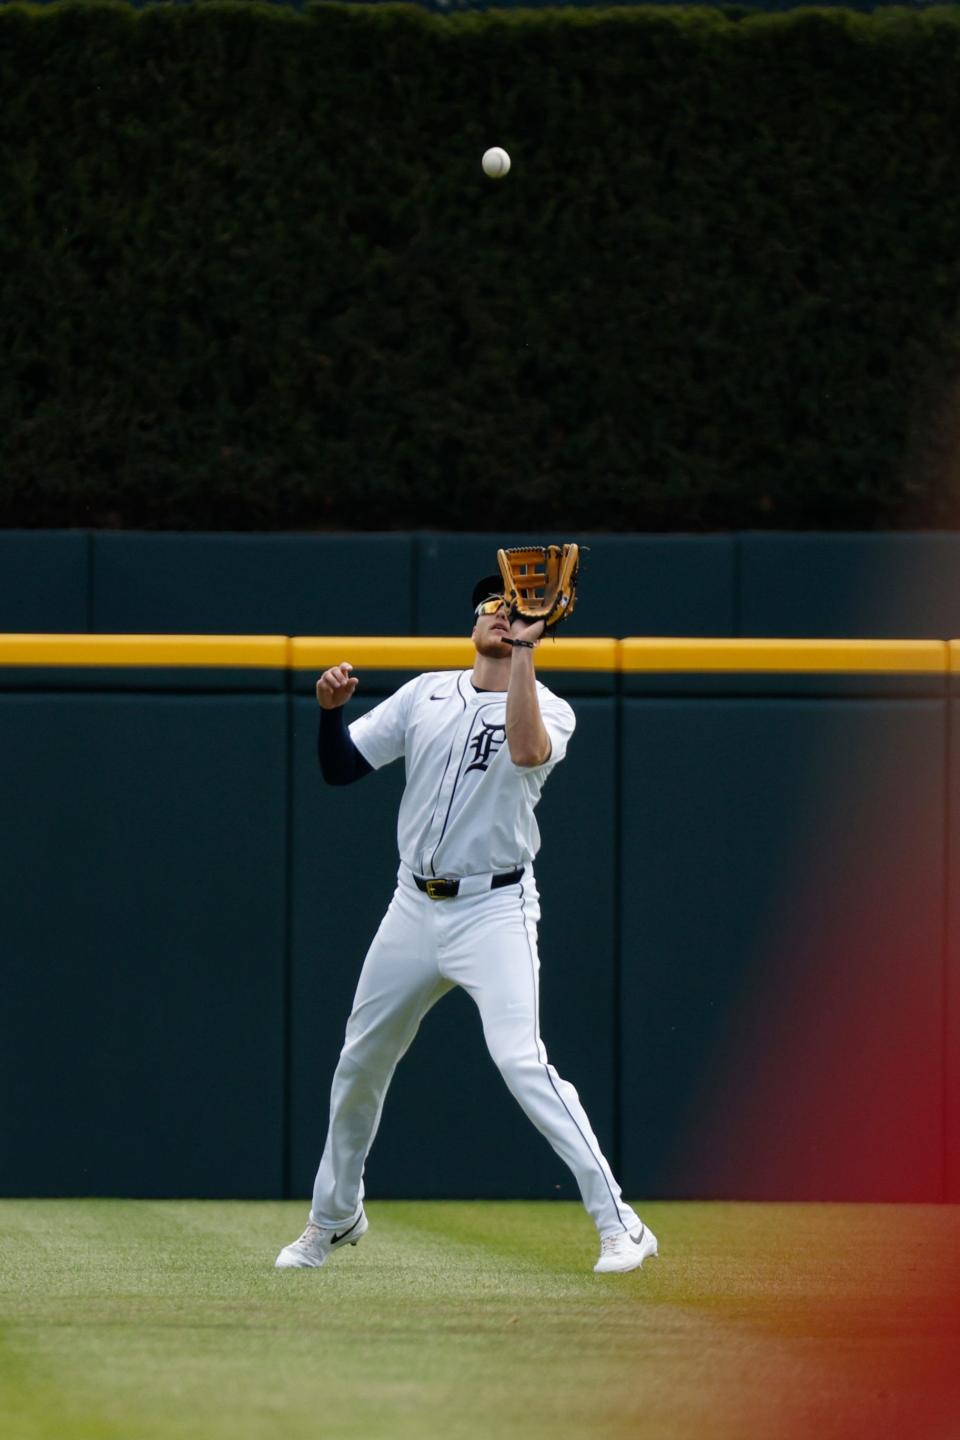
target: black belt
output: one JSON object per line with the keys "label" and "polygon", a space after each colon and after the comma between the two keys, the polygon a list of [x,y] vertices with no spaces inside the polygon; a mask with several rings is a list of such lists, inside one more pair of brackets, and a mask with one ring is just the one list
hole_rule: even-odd
{"label": "black belt", "polygon": [[[432,899],[454,898],[458,895],[461,881],[457,879],[422,877],[414,874],[413,878],[418,889],[425,893]],[[524,867],[519,867],[512,871],[492,875],[490,882],[490,891],[505,887],[519,882],[524,873]]]}

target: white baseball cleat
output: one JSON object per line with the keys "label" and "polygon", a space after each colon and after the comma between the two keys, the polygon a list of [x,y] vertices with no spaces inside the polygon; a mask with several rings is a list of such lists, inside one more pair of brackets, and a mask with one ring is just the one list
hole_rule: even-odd
{"label": "white baseball cleat", "polygon": [[659,1254],[657,1238],[650,1229],[641,1223],[640,1229],[634,1233],[623,1232],[601,1239],[601,1255],[593,1268],[596,1273],[623,1273],[639,1268],[646,1258]]}
{"label": "white baseball cleat", "polygon": [[283,1248],[276,1259],[275,1268],[318,1268],[324,1264],[330,1253],[344,1245],[356,1245],[369,1228],[367,1219],[362,1208],[353,1223],[331,1229],[322,1228],[310,1221],[302,1235],[295,1241]]}

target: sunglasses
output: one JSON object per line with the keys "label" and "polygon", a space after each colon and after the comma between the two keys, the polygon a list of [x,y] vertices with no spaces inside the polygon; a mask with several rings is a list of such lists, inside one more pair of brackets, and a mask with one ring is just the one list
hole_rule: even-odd
{"label": "sunglasses", "polygon": [[506,605],[505,597],[501,596],[491,596],[476,606],[475,611],[475,616],[493,615],[502,607]]}

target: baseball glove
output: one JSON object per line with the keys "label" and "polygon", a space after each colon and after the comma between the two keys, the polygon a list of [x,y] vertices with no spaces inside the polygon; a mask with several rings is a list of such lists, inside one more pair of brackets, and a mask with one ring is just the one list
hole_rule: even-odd
{"label": "baseball glove", "polygon": [[572,544],[520,547],[498,550],[497,557],[511,618],[520,617],[529,621],[542,620],[548,630],[572,614],[575,605],[579,566],[579,545]]}

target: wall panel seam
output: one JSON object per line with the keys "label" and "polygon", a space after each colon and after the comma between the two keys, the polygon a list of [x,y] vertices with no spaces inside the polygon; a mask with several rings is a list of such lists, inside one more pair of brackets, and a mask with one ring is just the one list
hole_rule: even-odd
{"label": "wall panel seam", "polygon": [[941,1044],[941,1201],[950,1201],[959,1198],[951,1193],[950,1152],[950,1014],[951,994],[950,977],[952,930],[951,897],[951,872],[952,856],[951,831],[953,816],[952,775],[952,745],[954,698],[948,691],[945,707],[943,813],[943,881],[942,908]]}
{"label": "wall panel seam", "polygon": [[86,624],[88,633],[93,633],[95,629],[95,588],[94,561],[95,551],[94,536],[92,531],[87,531],[85,535],[86,555]]}
{"label": "wall panel seam", "polygon": [[293,734],[295,697],[289,685],[285,696],[284,815],[284,880],[282,1010],[282,1047],[281,1170],[280,1183],[283,1199],[292,1197],[292,1126],[293,1070],[292,1030],[293,988],[292,972],[293,962],[292,930],[293,920],[293,864],[294,846],[293,823],[294,787],[293,764],[294,739]]}
{"label": "wall panel seam", "polygon": [[624,777],[623,754],[623,695],[621,675],[615,676],[614,713],[613,871],[615,887],[612,922],[613,976],[614,1013],[612,1031],[612,1073],[613,1077],[612,1120],[613,1142],[612,1165],[619,1182],[622,1172],[623,1139],[622,1134],[623,1101],[622,1090],[623,1026],[622,1018],[624,1011],[622,990],[624,965],[623,948],[622,895],[626,879],[623,840],[623,791]]}

